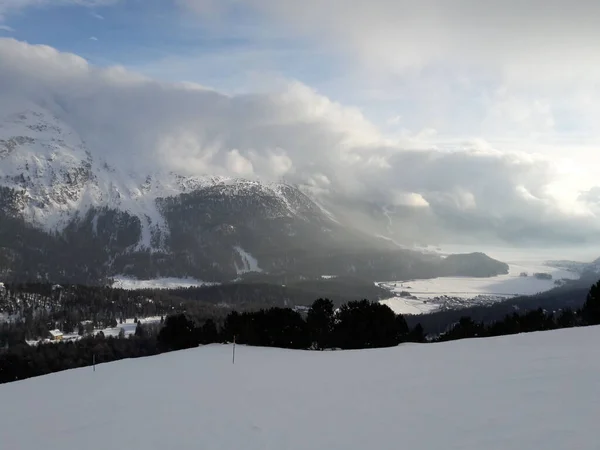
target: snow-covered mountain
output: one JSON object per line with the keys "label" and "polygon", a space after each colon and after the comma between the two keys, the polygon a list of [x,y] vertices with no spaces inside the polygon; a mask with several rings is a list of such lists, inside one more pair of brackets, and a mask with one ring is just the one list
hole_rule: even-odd
{"label": "snow-covered mountain", "polygon": [[171,172],[149,174],[123,170],[109,161],[93,157],[85,142],[69,125],[41,107],[31,104],[27,109],[0,119],[0,185],[14,191],[13,211],[18,213],[30,223],[47,231],[61,231],[78,216],[83,217],[89,210],[108,208],[126,212],[140,219],[142,230],[138,248],[155,249],[151,236],[156,231],[169,232],[164,219],[157,207],[156,199],[171,197],[209,187],[219,186],[223,195],[237,196],[244,195],[270,196],[279,200],[280,210],[272,214],[295,214],[305,201],[284,185],[252,183],[248,181],[212,176],[185,177]]}
{"label": "snow-covered mountain", "polygon": [[[295,186],[216,176],[183,176],[169,171],[148,173],[121,166],[91,149],[73,126],[37,104],[27,104],[19,110],[0,119],[0,260],[0,277],[17,276],[95,282],[117,275],[141,278],[188,276],[207,281],[227,281],[252,272],[274,274],[291,273],[301,276],[319,276],[324,273],[339,275],[361,275],[383,279],[396,279],[403,276],[436,276],[457,272],[435,255],[425,255],[398,247],[385,240],[360,231],[342,216],[338,217],[314,198]],[[506,269],[490,259],[488,266],[477,263],[476,272],[485,277]],[[464,273],[472,274],[473,266]]]}

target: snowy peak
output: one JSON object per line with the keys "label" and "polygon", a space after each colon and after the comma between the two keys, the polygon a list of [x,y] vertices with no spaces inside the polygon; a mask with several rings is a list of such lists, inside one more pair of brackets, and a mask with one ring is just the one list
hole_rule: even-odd
{"label": "snowy peak", "polygon": [[57,118],[40,108],[36,108],[6,117],[0,122],[0,184],[20,194],[20,212],[27,220],[36,225],[47,229],[57,228],[66,225],[72,211],[77,208],[86,188],[94,179],[92,167],[92,156],[76,133]]}
{"label": "snowy peak", "polygon": [[[109,160],[87,145],[81,134],[65,120],[37,105],[28,105],[19,112],[0,118],[0,213],[15,218],[0,225],[0,233],[14,241],[0,251],[0,273],[26,273],[27,277],[94,282],[115,275],[144,279],[171,277],[190,277],[207,281],[226,281],[263,271],[265,277],[291,273],[307,276],[360,274],[385,278],[416,274],[416,267],[429,264],[428,273],[438,273],[443,269],[434,261],[421,261],[419,255],[389,251],[390,244],[343,223],[353,224],[353,220],[342,220],[336,205],[314,200],[299,188],[287,184],[205,175],[189,177],[166,171],[143,173]],[[22,221],[35,226],[24,231]]]}
{"label": "snowy peak", "polygon": [[34,225],[48,231],[61,231],[72,221],[85,216],[90,210],[108,208],[125,212],[139,219],[142,229],[138,248],[163,249],[165,240],[158,244],[151,238],[158,233],[168,237],[169,230],[164,217],[157,205],[157,200],[205,190],[209,196],[234,199],[242,206],[257,207],[270,218],[285,217],[299,217],[306,220],[319,215],[320,210],[312,201],[297,189],[283,184],[270,184],[254,181],[212,176],[185,177],[171,172],[140,173],[124,170],[112,162],[93,157],[82,138],[64,121],[38,105],[28,104],[22,111],[0,118],[0,186],[11,191],[12,199],[11,204],[15,212]]}

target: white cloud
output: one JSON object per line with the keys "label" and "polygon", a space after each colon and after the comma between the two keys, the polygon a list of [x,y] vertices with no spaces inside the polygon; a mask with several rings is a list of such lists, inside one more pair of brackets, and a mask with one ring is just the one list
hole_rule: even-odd
{"label": "white cloud", "polygon": [[387,124],[391,126],[396,126],[400,124],[402,120],[402,116],[398,115],[396,115],[391,117],[387,120]]}
{"label": "white cloud", "polygon": [[226,167],[229,172],[235,176],[246,177],[252,176],[254,171],[252,163],[246,158],[240,154],[239,150],[233,149],[228,152],[226,156]]}
{"label": "white cloud", "polygon": [[0,31],[13,32],[15,31],[12,27],[5,25],[0,24]]}
{"label": "white cloud", "polygon": [[94,41],[98,41],[98,38],[94,36],[92,36],[88,39]]}
{"label": "white cloud", "polygon": [[[550,67],[563,69],[546,75],[551,77],[562,76],[584,71],[582,63],[600,60],[600,49],[595,45],[600,35],[597,25],[600,14],[600,3],[588,0],[578,2],[576,8],[570,0],[508,0],[501,2],[481,2],[477,0],[428,0],[417,2],[410,0],[310,0],[303,2],[288,0],[248,0],[245,5],[262,15],[270,26],[313,37],[321,43],[326,42],[357,55],[365,61],[374,62],[373,68],[387,67],[399,70],[423,67],[431,63],[445,63],[481,66],[501,66],[507,73],[525,75],[521,71],[534,69],[536,73],[543,72]],[[182,4],[201,14],[218,12],[224,15],[240,4],[235,0],[179,0]],[[591,71],[598,74],[598,70],[592,67]]]}
{"label": "white cloud", "polygon": [[[600,75],[600,27],[600,3],[587,0],[576,3],[566,0],[511,0],[499,2],[428,0],[308,0],[304,2],[289,0],[248,0],[242,4],[236,0],[179,0],[179,4],[198,14],[198,20],[212,23],[221,17],[224,28],[233,33],[251,30],[244,37],[251,41],[257,31],[299,39],[295,43],[328,52],[349,62],[343,69],[346,80],[344,87],[335,86],[337,79],[326,87],[339,99],[349,98],[400,136],[413,135],[420,130],[436,130],[438,136],[427,140],[463,140],[478,136],[500,148],[507,146],[527,152],[541,152],[553,157],[579,147],[576,160],[592,168],[596,163],[595,150],[600,144],[600,135],[595,124],[600,121],[600,89],[596,81]],[[299,55],[308,71],[319,72],[320,66],[311,62],[306,51]],[[243,27],[236,27],[240,9],[248,13]],[[288,53],[298,52],[295,45]]]}
{"label": "white cloud", "polygon": [[[197,85],[161,83],[117,67],[97,69],[78,56],[59,52],[47,46],[34,46],[11,39],[0,39],[0,72],[0,113],[13,112],[26,101],[38,103],[70,124],[88,144],[95,157],[108,159],[113,165],[140,171],[174,170],[183,174],[208,174],[281,179],[309,186],[326,201],[339,205],[360,199],[404,208],[405,220],[418,233],[437,233],[436,237],[461,234],[513,239],[526,236],[549,240],[568,240],[593,235],[599,231],[597,216],[600,212],[588,195],[580,195],[594,187],[595,179],[582,177],[585,168],[575,165],[566,171],[560,161],[541,154],[501,150],[482,139],[445,143],[433,129],[392,138],[386,136],[358,110],[336,103],[298,82],[289,83],[270,93],[246,95],[226,95]],[[543,102],[531,106],[512,101],[509,95],[500,94],[494,100],[499,116],[515,114],[516,123],[535,124],[534,129],[552,127],[551,115]]]}

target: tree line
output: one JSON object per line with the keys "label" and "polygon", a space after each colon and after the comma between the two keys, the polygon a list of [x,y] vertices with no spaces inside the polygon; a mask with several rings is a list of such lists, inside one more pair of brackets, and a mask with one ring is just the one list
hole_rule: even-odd
{"label": "tree line", "polygon": [[422,326],[418,324],[411,328],[402,315],[396,315],[388,306],[366,300],[349,302],[336,309],[329,299],[317,299],[304,314],[291,308],[274,308],[243,312],[232,311],[221,321],[210,318],[200,320],[184,313],[169,314],[159,330],[138,323],[134,336],[105,337],[101,334],[70,342],[30,346],[23,343],[0,351],[0,383],[14,381],[57,371],[90,365],[94,359],[100,363],[196,347],[203,344],[235,342],[248,345],[313,350],[336,349],[359,349],[395,346],[403,342],[441,342],[466,338],[497,336],[570,327],[600,324],[600,281],[591,288],[582,309],[549,312],[540,308],[523,314],[513,313],[500,320],[486,324],[478,322],[467,316],[462,317],[437,336],[426,336]]}

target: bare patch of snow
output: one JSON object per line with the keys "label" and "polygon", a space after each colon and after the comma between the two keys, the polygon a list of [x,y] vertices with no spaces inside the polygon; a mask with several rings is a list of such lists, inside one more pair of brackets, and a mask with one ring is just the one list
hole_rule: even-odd
{"label": "bare patch of snow", "polygon": [[379,302],[386,305],[396,313],[405,315],[409,314],[414,315],[425,314],[434,311],[440,307],[434,303],[430,303],[426,300],[417,300],[398,297],[392,297]]}
{"label": "bare patch of snow", "polygon": [[263,272],[261,268],[259,267],[257,259],[243,249],[239,246],[235,246],[234,248],[241,258],[243,266],[239,267],[236,262],[236,268],[238,275],[251,272]]}
{"label": "bare patch of snow", "polygon": [[150,289],[169,289],[195,287],[218,285],[220,283],[207,282],[198,280],[191,278],[179,278],[169,277],[146,280],[140,280],[125,276],[116,276],[112,278],[114,281],[112,287],[127,290]]}

